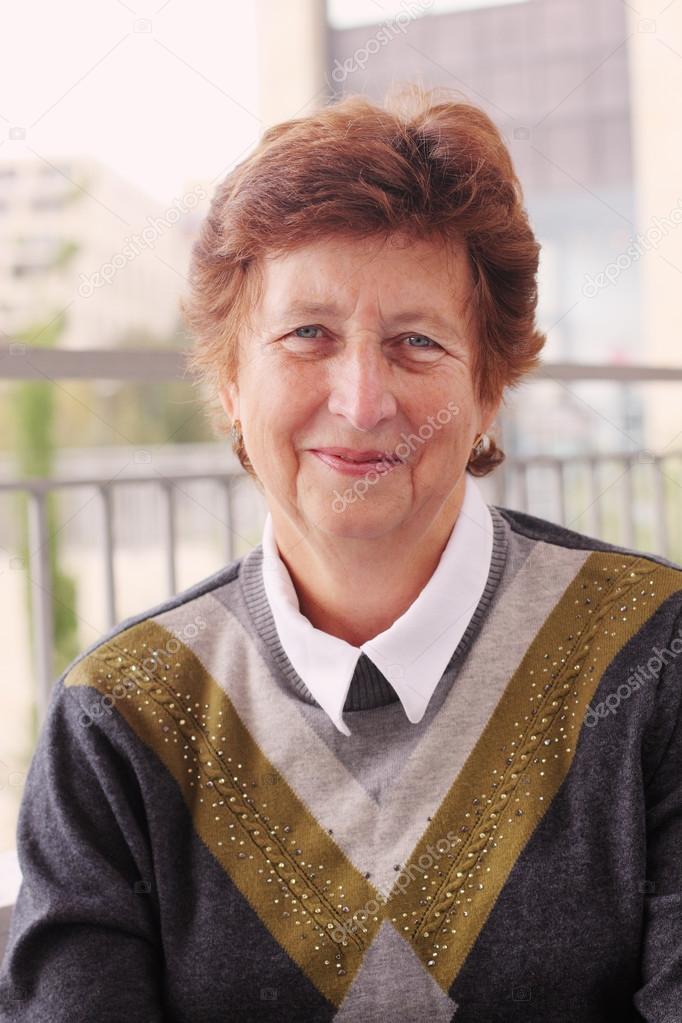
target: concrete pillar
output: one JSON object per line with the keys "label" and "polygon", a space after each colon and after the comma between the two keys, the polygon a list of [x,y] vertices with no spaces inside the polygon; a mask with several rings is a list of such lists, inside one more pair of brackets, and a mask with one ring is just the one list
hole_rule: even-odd
{"label": "concrete pillar", "polygon": [[[682,359],[682,5],[661,0],[639,0],[635,7],[626,4],[629,38],[633,153],[637,209],[637,240],[643,252],[637,259],[642,288],[642,330],[640,338],[641,362],[680,367]],[[646,404],[645,445],[655,452],[682,450],[682,386],[678,383],[645,385]]]}
{"label": "concrete pillar", "polygon": [[260,115],[263,129],[281,121],[305,115],[326,104],[329,91],[326,79],[328,65],[326,7],[324,0],[257,0],[257,21],[259,60]]}

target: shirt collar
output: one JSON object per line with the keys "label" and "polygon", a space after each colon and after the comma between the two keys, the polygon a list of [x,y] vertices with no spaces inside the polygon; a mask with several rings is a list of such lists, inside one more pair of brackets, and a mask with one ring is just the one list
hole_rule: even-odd
{"label": "shirt collar", "polygon": [[458,517],[436,568],[425,586],[407,610],[385,631],[358,647],[318,629],[301,613],[297,593],[276,545],[271,514],[266,515],[262,538],[264,587],[281,644],[294,669],[320,705],[343,734],[352,734],[341,717],[356,664],[363,651],[395,689],[410,722],[420,722],[441,677],[470,621],[483,593],[489,572],[493,546],[493,527],[491,514],[473,477],[465,471],[465,494]]}

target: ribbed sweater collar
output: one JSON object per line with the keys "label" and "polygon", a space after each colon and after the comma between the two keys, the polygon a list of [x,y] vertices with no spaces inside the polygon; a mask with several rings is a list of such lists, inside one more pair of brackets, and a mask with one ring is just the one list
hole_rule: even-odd
{"label": "ribbed sweater collar", "polygon": [[[256,630],[269,650],[277,666],[298,697],[304,702],[315,705],[317,701],[293,667],[281,645],[263,583],[262,570],[263,548],[259,543],[242,559],[240,569],[240,583],[245,603]],[[465,655],[482,619],[492,602],[503,573],[508,547],[508,527],[502,515],[495,506],[489,505],[493,526],[493,545],[489,573],[483,593],[468,625],[446,669],[447,673]],[[344,711],[371,709],[398,701],[396,690],[363,652],[358,660],[344,707]]]}

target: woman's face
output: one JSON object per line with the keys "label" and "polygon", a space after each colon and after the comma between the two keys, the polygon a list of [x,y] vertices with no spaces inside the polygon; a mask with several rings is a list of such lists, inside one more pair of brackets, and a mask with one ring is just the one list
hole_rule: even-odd
{"label": "woman's face", "polygon": [[[448,502],[458,509],[464,483],[464,473],[476,435],[490,426],[498,406],[481,409],[476,402],[470,363],[474,336],[462,316],[463,302],[472,285],[465,247],[444,248],[438,241],[414,241],[393,234],[388,240],[324,239],[263,263],[263,297],[252,315],[252,330],[241,338],[238,382],[220,393],[228,418],[241,420],[245,449],[261,482],[276,527],[283,517],[307,535],[311,528],[339,537],[376,538],[408,528],[426,529]],[[352,467],[320,449],[345,448],[350,459],[368,451],[394,453],[400,460],[369,461]]]}

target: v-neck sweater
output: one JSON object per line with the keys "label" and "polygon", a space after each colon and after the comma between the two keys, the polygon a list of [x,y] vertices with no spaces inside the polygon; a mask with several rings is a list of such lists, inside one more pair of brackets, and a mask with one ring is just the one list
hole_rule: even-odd
{"label": "v-neck sweater", "polygon": [[342,735],[286,660],[263,592],[259,547],[170,600],[122,622],[75,659],[55,683],[22,796],[17,842],[22,879],[0,977],[0,1019],[5,1023],[215,1023],[257,1021],[507,1023],[674,1023],[682,999],[682,567],[661,557],[612,545],[520,512],[490,506],[495,529],[490,572],[484,593],[419,723],[411,723],[385,681],[359,662],[345,704],[352,735]]}

